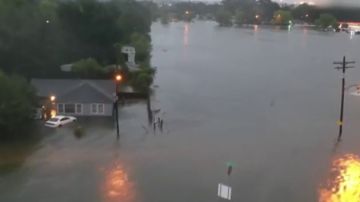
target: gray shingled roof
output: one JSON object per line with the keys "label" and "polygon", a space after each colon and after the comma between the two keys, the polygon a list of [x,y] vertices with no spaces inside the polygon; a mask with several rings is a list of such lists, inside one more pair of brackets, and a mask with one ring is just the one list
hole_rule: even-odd
{"label": "gray shingled roof", "polygon": [[111,80],[92,80],[70,79],[32,79],[31,83],[37,90],[38,96],[44,97],[48,97],[52,95],[56,95],[58,102],[78,102],[82,103],[91,102],[91,103],[96,102],[104,103],[105,102],[112,102],[115,89],[115,83]]}

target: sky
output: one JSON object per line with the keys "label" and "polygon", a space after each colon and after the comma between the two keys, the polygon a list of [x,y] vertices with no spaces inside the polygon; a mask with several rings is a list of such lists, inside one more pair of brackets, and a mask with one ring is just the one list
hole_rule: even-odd
{"label": "sky", "polygon": [[[316,3],[314,4],[323,5],[327,5],[332,4],[348,6],[360,6],[360,0],[282,0],[283,2],[290,3],[298,3],[302,1],[307,2],[305,1],[310,2],[310,1]],[[277,2],[282,1],[280,0],[276,0]]]}

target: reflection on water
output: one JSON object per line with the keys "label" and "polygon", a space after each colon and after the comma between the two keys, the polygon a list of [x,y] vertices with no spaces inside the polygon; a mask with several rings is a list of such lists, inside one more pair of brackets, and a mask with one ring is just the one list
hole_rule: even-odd
{"label": "reflection on water", "polygon": [[259,26],[258,25],[254,25],[254,31],[255,33],[259,31]]}
{"label": "reflection on water", "polygon": [[183,35],[184,39],[183,40],[183,44],[186,48],[189,44],[189,23],[185,23],[184,26],[184,31]]}
{"label": "reflection on water", "polygon": [[113,167],[106,171],[105,181],[104,186],[104,191],[103,189],[104,194],[105,202],[120,202],[118,201],[125,202],[134,202],[135,200],[135,195],[134,184],[130,181],[127,173],[125,169],[119,164],[115,164]]}
{"label": "reflection on water", "polygon": [[356,155],[352,154],[348,154],[338,158],[333,161],[331,170],[329,178],[325,185],[320,189],[319,194],[319,202],[360,202],[360,158]]}

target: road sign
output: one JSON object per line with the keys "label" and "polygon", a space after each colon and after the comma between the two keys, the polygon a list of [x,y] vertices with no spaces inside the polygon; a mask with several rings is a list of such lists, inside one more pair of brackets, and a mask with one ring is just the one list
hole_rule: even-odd
{"label": "road sign", "polygon": [[218,183],[218,197],[229,200],[231,200],[232,189],[231,187],[220,183],[219,185]]}

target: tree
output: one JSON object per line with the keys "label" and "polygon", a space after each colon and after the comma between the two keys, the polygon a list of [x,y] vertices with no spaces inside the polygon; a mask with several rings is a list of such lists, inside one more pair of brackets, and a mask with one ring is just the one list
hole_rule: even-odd
{"label": "tree", "polygon": [[226,9],[220,9],[216,14],[215,18],[217,22],[220,26],[232,26],[232,16],[230,12],[225,10]]}
{"label": "tree", "polygon": [[257,4],[255,10],[256,8],[256,15],[258,15],[261,20],[261,21],[270,22],[272,22],[271,21],[273,17],[274,12],[275,12],[280,9],[280,8],[279,4],[270,0],[259,0]]}
{"label": "tree", "polygon": [[283,10],[279,10],[275,12],[273,18],[273,24],[278,25],[288,25],[292,23],[292,19],[293,19],[290,11]]}
{"label": "tree", "polygon": [[300,20],[306,22],[313,22],[315,19],[316,14],[317,16],[316,7],[309,5],[305,3],[303,4],[301,4],[293,9],[292,12],[293,17],[298,20]]}
{"label": "tree", "polygon": [[57,22],[55,8],[47,4],[43,1],[38,1],[18,0],[14,1],[8,0],[2,0],[0,3],[0,35],[2,43],[0,45],[0,65],[5,72],[14,72],[28,76],[37,75],[52,72],[55,65],[59,60],[59,45],[65,44],[58,40],[62,32],[56,28]]}
{"label": "tree", "polygon": [[150,37],[146,35],[138,33],[133,33],[131,36],[130,45],[134,47],[136,52],[136,61],[140,63],[144,63],[147,65],[148,65],[150,58],[150,54],[149,54],[151,50],[151,44]]}
{"label": "tree", "polygon": [[78,75],[85,78],[101,78],[105,73],[104,69],[103,68],[95,59],[91,58],[86,58],[88,59],[83,59],[78,61],[74,63],[72,67],[72,71],[76,73]]}
{"label": "tree", "polygon": [[234,23],[239,26],[243,25],[245,23],[244,12],[241,10],[237,10],[235,16],[235,21]]}
{"label": "tree", "polygon": [[337,24],[337,20],[333,15],[326,13],[325,14],[321,14],[319,18],[315,21],[315,23],[318,28],[325,29],[330,27],[335,28]]}
{"label": "tree", "polygon": [[34,88],[30,86],[24,78],[17,76],[8,76],[2,72],[0,72],[0,132],[1,130],[0,137],[1,140],[8,139],[12,139],[21,137],[25,137],[29,134],[27,130],[30,128],[33,122],[33,117],[35,113],[35,109],[37,101]]}

